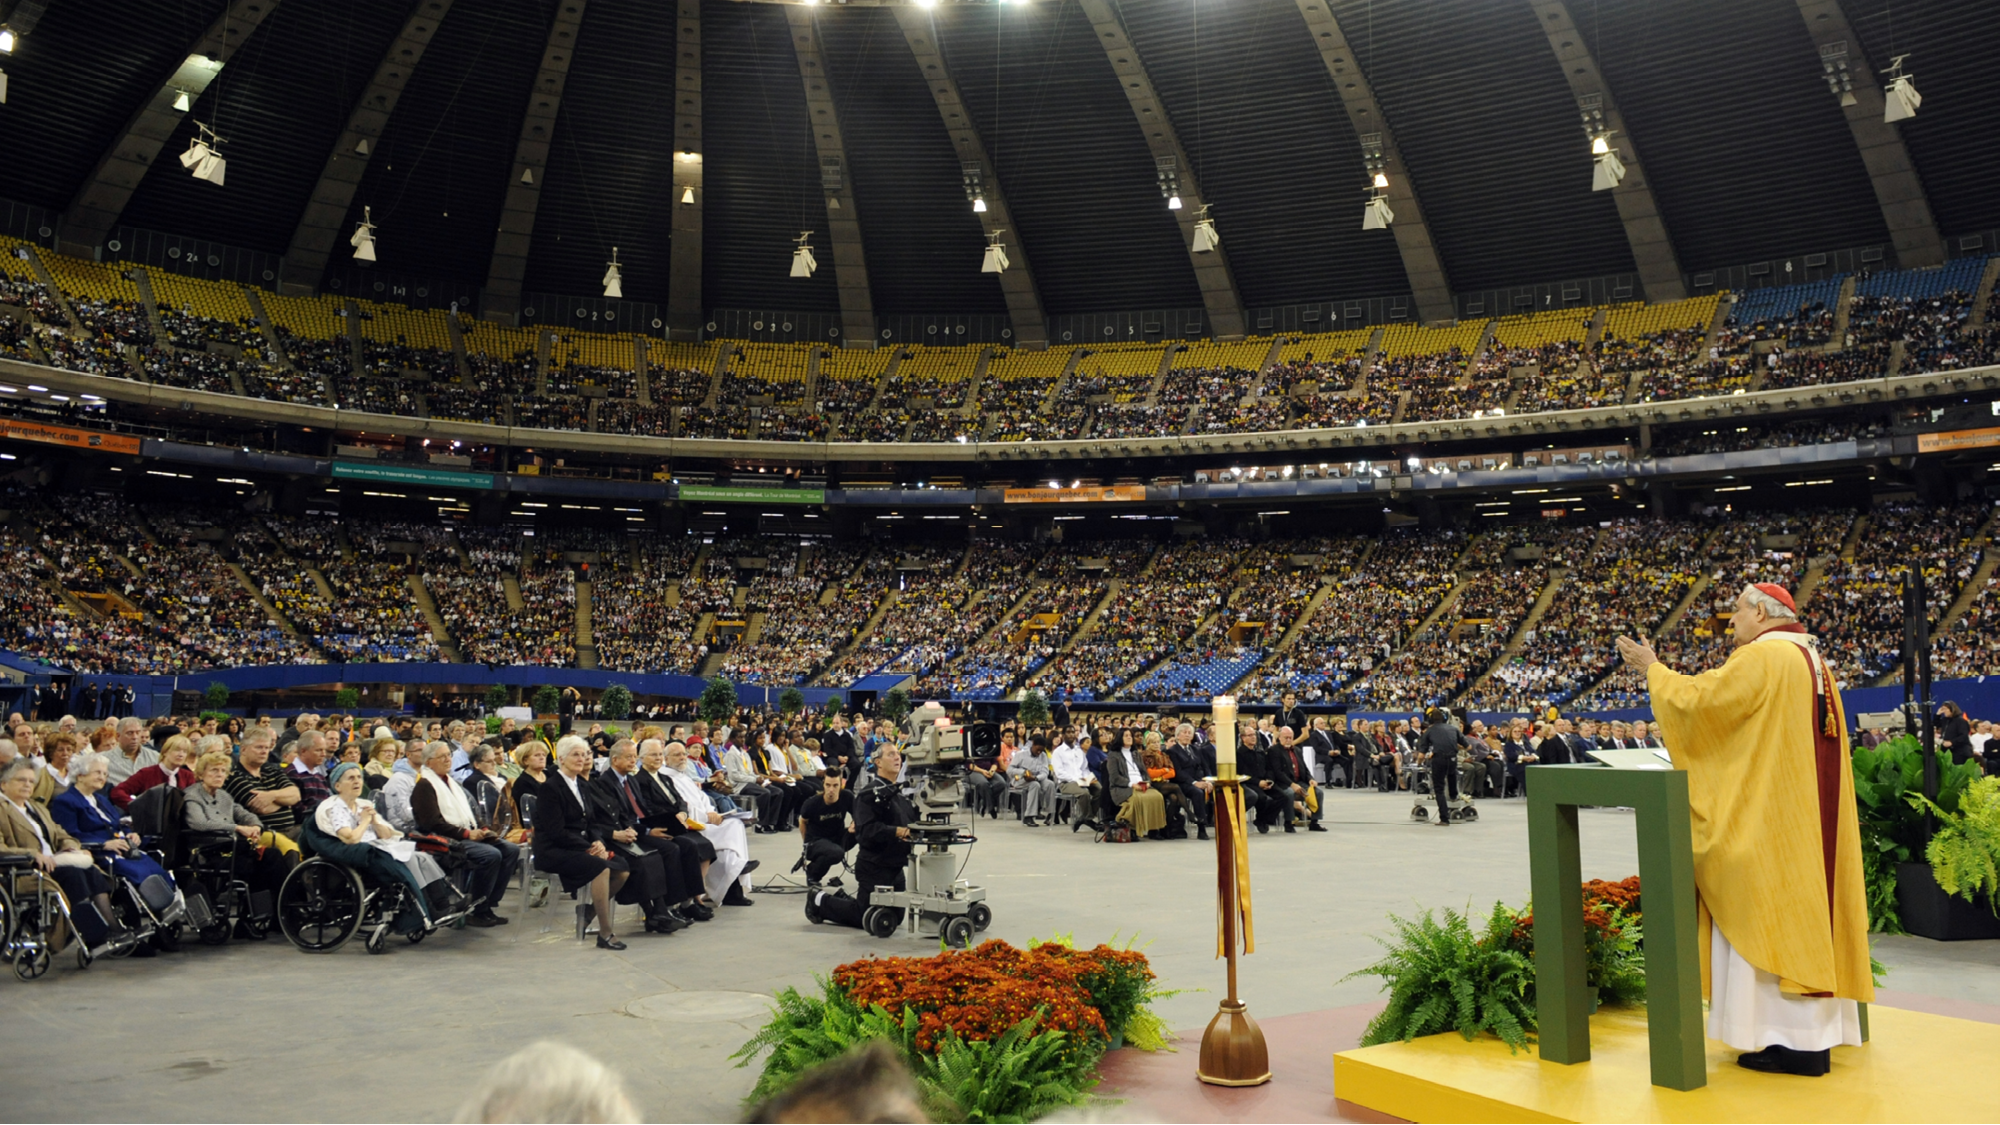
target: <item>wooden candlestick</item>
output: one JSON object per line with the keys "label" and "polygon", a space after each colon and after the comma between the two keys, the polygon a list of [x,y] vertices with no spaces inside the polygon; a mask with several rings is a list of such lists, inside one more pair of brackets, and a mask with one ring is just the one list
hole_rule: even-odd
{"label": "wooden candlestick", "polygon": [[1219,765],[1211,796],[1218,855],[1218,892],[1221,908],[1222,936],[1227,968],[1227,995],[1203,1034],[1196,1077],[1204,1083],[1225,1086],[1253,1086],[1268,1082],[1271,1076],[1264,1036],[1237,995],[1238,921],[1237,844],[1241,784],[1232,762]]}

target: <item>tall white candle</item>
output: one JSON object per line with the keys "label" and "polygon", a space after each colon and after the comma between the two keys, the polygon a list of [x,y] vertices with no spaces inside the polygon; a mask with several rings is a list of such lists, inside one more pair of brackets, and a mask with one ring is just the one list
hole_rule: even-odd
{"label": "tall white candle", "polygon": [[1237,702],[1234,697],[1225,695],[1212,698],[1212,713],[1215,730],[1216,761],[1218,768],[1226,765],[1233,768],[1237,760],[1236,726]]}

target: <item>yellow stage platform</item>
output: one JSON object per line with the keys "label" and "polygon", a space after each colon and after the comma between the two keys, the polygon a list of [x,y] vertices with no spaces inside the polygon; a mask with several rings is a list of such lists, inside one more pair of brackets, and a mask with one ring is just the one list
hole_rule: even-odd
{"label": "yellow stage platform", "polygon": [[2000,1119],[2000,1093],[1988,1068],[2000,1055],[2000,1026],[1900,1009],[1870,1006],[1871,1042],[1860,1048],[1834,1048],[1831,1074],[1818,1078],[1757,1074],[1734,1064],[1738,1051],[1710,1039],[1707,1052],[1708,1086],[1684,1093],[1650,1085],[1646,1018],[1642,1010],[1607,1009],[1591,1019],[1592,1061],[1572,1066],[1541,1061],[1532,1048],[1512,1056],[1505,1045],[1486,1035],[1469,1043],[1455,1033],[1337,1053],[1333,1057],[1335,1090],[1339,1100],[1413,1122],[1985,1122]]}

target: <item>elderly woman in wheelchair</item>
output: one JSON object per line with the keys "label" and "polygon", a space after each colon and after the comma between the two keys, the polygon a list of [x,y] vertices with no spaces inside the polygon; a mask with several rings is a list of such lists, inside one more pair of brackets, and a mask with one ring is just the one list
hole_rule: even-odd
{"label": "elderly woman in wheelchair", "polygon": [[110,902],[111,879],[97,867],[89,851],[32,800],[37,768],[23,757],[0,769],[0,867],[10,874],[0,898],[0,911],[6,914],[0,933],[6,937],[5,951],[23,980],[46,973],[53,955],[67,946],[72,930],[84,938],[78,954],[80,966],[131,938]]}
{"label": "elderly woman in wheelchair", "polygon": [[78,756],[71,765],[71,784],[50,803],[49,812],[59,827],[79,841],[116,880],[118,893],[112,897],[120,913],[116,920],[132,932],[132,940],[113,942],[111,952],[151,956],[155,946],[171,949],[178,945],[180,920],[185,906],[172,878],[156,857],[142,850],[144,843],[139,834],[125,830],[123,816],[112,806],[107,793],[109,760],[106,754],[93,751]]}
{"label": "elderly woman in wheelchair", "polygon": [[291,872],[279,894],[278,917],[285,934],[303,952],[331,952],[360,930],[370,930],[364,944],[370,953],[385,952],[388,932],[400,933],[413,943],[464,915],[464,898],[450,883],[439,863],[386,821],[369,801],[360,799],[366,782],[360,766],[343,762],[329,775],[333,792],[302,826],[302,844],[311,857]]}

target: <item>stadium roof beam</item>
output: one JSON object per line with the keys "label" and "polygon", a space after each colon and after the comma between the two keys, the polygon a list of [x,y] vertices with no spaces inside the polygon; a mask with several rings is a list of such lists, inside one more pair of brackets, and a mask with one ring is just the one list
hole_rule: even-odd
{"label": "stadium roof beam", "polygon": [[1840,65],[1853,95],[1853,103],[1842,108],[1873,187],[1900,266],[1907,268],[1941,265],[1948,256],[1918,174],[1896,127],[1884,121],[1884,97],[1875,73],[1837,0],[1796,0],[1822,67]]}
{"label": "stadium roof beam", "polygon": [[1389,185],[1381,191],[1396,216],[1390,227],[1396,240],[1421,321],[1428,323],[1454,319],[1456,312],[1446,273],[1415,193],[1413,179],[1401,159],[1387,119],[1326,0],[1296,0],[1299,8],[1368,159],[1379,159]]}
{"label": "stadium roof beam", "polygon": [[[978,214],[984,231],[990,238],[997,232],[1013,232],[1016,237],[1009,254],[1009,266],[998,275],[1017,344],[1033,348],[1047,345],[1046,319],[1018,228],[1013,222],[997,174],[938,45],[933,11],[905,4],[895,8],[896,17],[941,114],[961,164],[968,172],[968,190],[976,190],[986,209]],[[970,180],[976,169],[977,185]]]}
{"label": "stadium roof beam", "polygon": [[453,0],[424,0],[406,21],[364,89],[332,149],[302,213],[282,263],[279,288],[283,293],[306,296],[317,290],[334,247],[346,239],[343,231],[351,204],[396,105],[437,28],[452,7]]}
{"label": "stadium roof beam", "polygon": [[510,166],[505,197],[486,282],[481,297],[481,317],[511,326],[518,323],[529,251],[559,109],[587,0],[562,0],[556,6],[541,62],[521,125],[516,154]]}
{"label": "stadium roof beam", "polygon": [[[1210,335],[1219,339],[1241,338],[1245,332],[1244,307],[1222,246],[1199,253],[1194,252],[1195,227],[1206,201],[1170,118],[1117,11],[1108,0],[1079,0],[1080,8],[1089,19],[1134,112],[1156,164],[1173,170],[1183,206],[1175,213],[1203,299]],[[1221,215],[1221,225],[1226,231],[1228,215]]]}
{"label": "stadium roof beam", "polygon": [[76,193],[58,224],[57,251],[73,256],[91,258],[117,224],[124,209],[160,151],[186,116],[174,106],[184,94],[192,105],[212,82],[239,48],[278,4],[280,0],[235,0],[193,44],[175,70],[137,112]]}
{"label": "stadium roof beam", "polygon": [[858,214],[847,175],[848,164],[824,58],[824,51],[812,6],[788,5],[787,17],[805,91],[808,114],[819,165],[821,195],[824,200],[841,314],[843,347],[871,346],[876,336],[871,291]]}
{"label": "stadium roof beam", "polygon": [[1633,139],[1615,105],[1598,67],[1563,0],[1529,0],[1584,117],[1587,141],[1609,132],[1607,141],[1624,167],[1624,176],[1610,188],[1646,298],[1651,301],[1679,300],[1687,296],[1685,281],[1663,219],[1649,185]]}
{"label": "stadium roof beam", "polygon": [[669,205],[672,209],[667,317],[668,339],[699,340],[703,330],[703,172],[701,0],[677,0],[677,14],[673,180]]}

